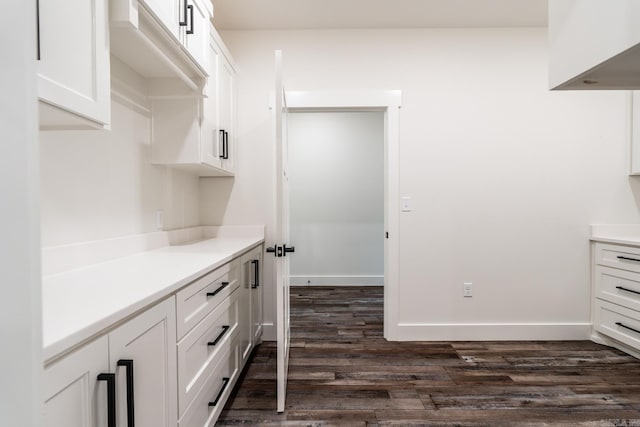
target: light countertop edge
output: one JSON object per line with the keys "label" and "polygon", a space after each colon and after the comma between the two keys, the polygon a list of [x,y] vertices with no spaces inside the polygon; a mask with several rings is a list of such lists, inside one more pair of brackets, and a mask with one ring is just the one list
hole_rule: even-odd
{"label": "light countertop edge", "polygon": [[264,237],[214,238],[181,245],[169,246],[65,272],[43,277],[43,356],[47,364],[83,344],[106,333],[124,321],[169,297],[199,277],[264,243]]}
{"label": "light countertop edge", "polygon": [[608,243],[629,245],[634,246],[640,246],[640,236],[619,237],[603,236],[593,236],[589,239],[594,242]]}

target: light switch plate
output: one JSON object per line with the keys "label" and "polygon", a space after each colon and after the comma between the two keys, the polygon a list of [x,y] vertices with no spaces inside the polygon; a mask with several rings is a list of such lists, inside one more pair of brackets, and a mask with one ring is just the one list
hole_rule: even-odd
{"label": "light switch plate", "polygon": [[403,196],[402,198],[401,196],[401,208],[402,212],[410,212],[411,210],[411,197],[407,196]]}

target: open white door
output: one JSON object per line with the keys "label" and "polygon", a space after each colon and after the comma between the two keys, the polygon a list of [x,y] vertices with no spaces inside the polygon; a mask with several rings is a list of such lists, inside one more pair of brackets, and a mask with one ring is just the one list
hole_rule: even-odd
{"label": "open white door", "polygon": [[275,233],[277,244],[267,250],[274,254],[276,276],[277,362],[277,412],[283,412],[285,407],[290,339],[290,323],[289,258],[287,254],[294,251],[294,247],[289,247],[289,196],[287,166],[288,153],[287,146],[287,109],[282,76],[282,52],[278,50],[275,52],[276,82],[274,105],[276,157],[276,228]]}

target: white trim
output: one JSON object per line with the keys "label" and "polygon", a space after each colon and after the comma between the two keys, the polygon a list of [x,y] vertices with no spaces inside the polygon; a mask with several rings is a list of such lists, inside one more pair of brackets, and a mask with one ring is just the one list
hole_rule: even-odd
{"label": "white trim", "polygon": [[302,110],[316,110],[320,109],[333,111],[345,109],[359,111],[376,110],[385,111],[385,231],[389,233],[389,238],[385,240],[384,337],[388,340],[399,340],[400,334],[398,322],[399,316],[398,296],[399,270],[399,140],[399,110],[402,105],[402,92],[398,90],[344,90],[342,91],[286,91],[287,104],[289,111]]}
{"label": "white trim", "polygon": [[384,286],[384,275],[314,275],[290,275],[291,285],[298,286]]}
{"label": "white trim", "polygon": [[472,341],[513,340],[517,341],[530,340],[590,340],[592,326],[590,322],[582,323],[490,323],[456,324],[426,324],[399,323],[393,338],[399,341]]}

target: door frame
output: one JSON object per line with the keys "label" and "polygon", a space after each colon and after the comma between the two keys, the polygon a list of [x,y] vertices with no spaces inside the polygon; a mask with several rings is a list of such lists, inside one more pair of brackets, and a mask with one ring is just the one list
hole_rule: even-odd
{"label": "door frame", "polygon": [[389,235],[384,240],[384,338],[391,341],[397,340],[399,335],[398,327],[399,319],[398,301],[399,293],[399,217],[400,206],[399,185],[399,111],[402,105],[402,92],[398,90],[371,90],[355,91],[351,90],[335,91],[287,91],[286,96],[288,109],[291,113],[309,111],[383,111],[385,119],[384,134],[385,165],[384,182],[385,189],[384,208],[385,231]]}

